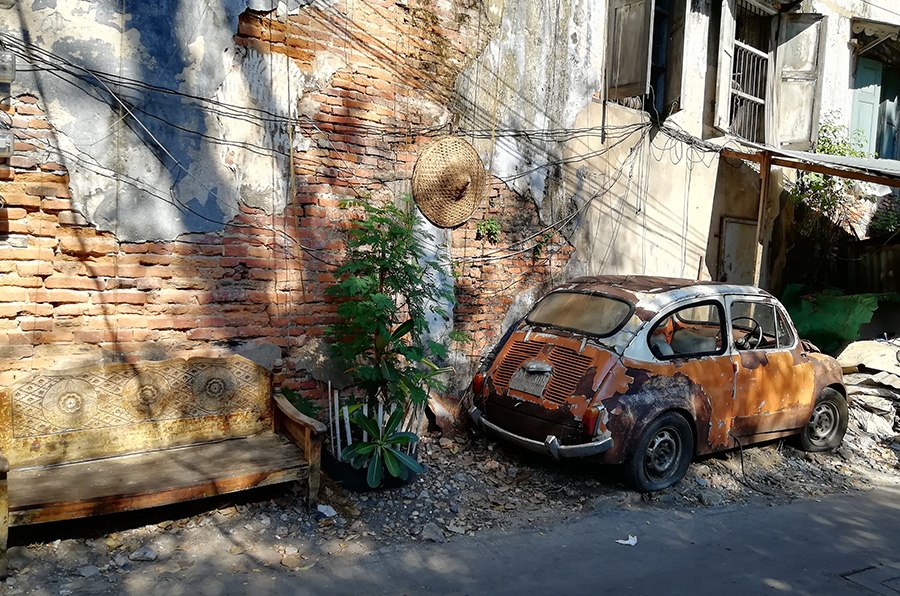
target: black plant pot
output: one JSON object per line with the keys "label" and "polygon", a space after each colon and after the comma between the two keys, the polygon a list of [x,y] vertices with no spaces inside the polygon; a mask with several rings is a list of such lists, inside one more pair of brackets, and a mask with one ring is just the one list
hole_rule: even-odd
{"label": "black plant pot", "polygon": [[339,461],[331,454],[323,450],[321,459],[322,467],[326,474],[345,489],[352,492],[365,492],[377,490],[401,488],[411,483],[417,478],[417,474],[410,472],[406,480],[395,477],[385,471],[381,485],[374,489],[369,486],[367,480],[367,467],[355,469],[350,463]]}

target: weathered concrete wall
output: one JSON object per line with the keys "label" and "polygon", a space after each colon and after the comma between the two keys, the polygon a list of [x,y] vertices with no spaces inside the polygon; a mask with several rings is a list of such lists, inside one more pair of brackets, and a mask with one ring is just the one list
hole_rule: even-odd
{"label": "weathered concrete wall", "polygon": [[287,203],[289,140],[286,119],[295,117],[298,98],[305,90],[303,74],[286,57],[238,47],[232,42],[240,14],[249,8],[247,0],[219,0],[203,3],[169,0],[129,4],[126,13],[119,12],[120,3],[112,0],[19,1],[14,9],[0,10],[0,28],[20,43],[27,39],[46,53],[32,55],[38,69],[21,71],[15,89],[43,98],[55,135],[46,149],[48,159],[64,165],[69,173],[75,208],[100,229],[110,231],[123,241],[172,240],[185,233],[222,230],[244,204],[272,213],[280,212]]}

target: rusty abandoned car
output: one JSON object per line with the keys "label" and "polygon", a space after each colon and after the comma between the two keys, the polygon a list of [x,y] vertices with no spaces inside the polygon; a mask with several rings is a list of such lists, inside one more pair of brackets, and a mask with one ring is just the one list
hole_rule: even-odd
{"label": "rusty abandoned car", "polygon": [[473,401],[470,413],[477,426],[519,446],[557,458],[584,457],[611,464],[623,464],[627,480],[640,491],[662,490],[682,480],[693,457],[793,435],[802,449],[819,452],[839,446],[847,426],[848,410],[841,369],[837,362],[800,338],[783,306],[771,295],[757,287],[665,278],[604,276],[579,278],[557,287],[540,300],[523,320],[512,326],[473,378]]}

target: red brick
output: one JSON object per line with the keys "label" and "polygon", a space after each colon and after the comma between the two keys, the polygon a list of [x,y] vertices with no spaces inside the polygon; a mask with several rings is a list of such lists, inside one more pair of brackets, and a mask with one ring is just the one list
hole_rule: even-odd
{"label": "red brick", "polygon": [[72,204],[71,200],[65,199],[43,199],[40,206],[42,211],[50,213],[56,213],[72,210]]}
{"label": "red brick", "polygon": [[33,298],[36,302],[57,303],[76,303],[87,302],[89,298],[89,293],[80,291],[61,289],[38,289],[33,292]]}
{"label": "red brick", "polygon": [[22,288],[34,288],[42,286],[42,279],[39,277],[23,277],[18,275],[8,274],[0,275],[0,286],[12,286]]}
{"label": "red brick", "polygon": [[42,318],[24,317],[19,319],[20,327],[22,331],[48,331],[53,330],[54,322],[52,318]]}
{"label": "red brick", "polygon": [[96,278],[76,276],[56,275],[52,275],[44,280],[44,286],[49,289],[56,288],[91,290],[102,290],[106,288],[106,283],[103,279]]}
{"label": "red brick", "polygon": [[113,238],[93,237],[76,237],[71,236],[60,239],[60,250],[65,253],[76,255],[93,255],[100,256],[116,252],[118,248],[118,244]]}
{"label": "red brick", "polygon": [[109,290],[107,291],[94,293],[92,296],[92,302],[99,304],[143,304],[147,302],[148,298],[148,293],[132,290]]}
{"label": "red brick", "polygon": [[7,207],[27,207],[36,208],[40,207],[41,199],[39,196],[33,196],[21,193],[2,192],[4,203]]}

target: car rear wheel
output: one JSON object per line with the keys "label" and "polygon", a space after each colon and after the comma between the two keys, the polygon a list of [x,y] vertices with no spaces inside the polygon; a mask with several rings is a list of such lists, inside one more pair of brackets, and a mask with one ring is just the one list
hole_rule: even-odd
{"label": "car rear wheel", "polygon": [[800,435],[799,440],[800,446],[804,451],[817,452],[831,450],[839,446],[847,429],[848,421],[848,408],[846,400],[839,392],[831,388],[824,388],[818,397],[809,421]]}
{"label": "car rear wheel", "polygon": [[646,492],[662,490],[679,482],[685,475],[693,456],[694,446],[693,435],[688,421],[681,415],[675,412],[666,412],[652,422],[641,437],[634,452],[630,455],[625,465],[626,476],[630,484],[639,491]]}

